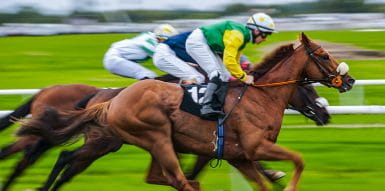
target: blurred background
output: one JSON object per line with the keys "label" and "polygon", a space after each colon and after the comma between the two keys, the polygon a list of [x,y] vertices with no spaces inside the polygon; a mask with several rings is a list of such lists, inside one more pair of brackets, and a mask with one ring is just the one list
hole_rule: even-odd
{"label": "blurred background", "polygon": [[204,0],[188,1],[181,1],[163,0],[154,2],[150,0],[113,0],[109,1],[99,0],[58,0],[52,3],[48,0],[12,0],[0,2],[0,11],[1,35],[7,36],[12,35],[39,35],[85,33],[107,33],[138,32],[147,31],[154,28],[156,24],[166,22],[182,30],[191,30],[199,26],[216,22],[220,20],[227,19],[244,22],[251,13],[262,11],[274,16],[279,31],[308,30],[353,29],[383,29],[385,25],[384,6],[384,0],[283,0],[262,2],[258,1],[236,0],[214,0],[209,2]]}
{"label": "blurred background", "polygon": [[[103,68],[102,61],[104,55],[111,43],[134,36],[141,32],[151,31],[160,24],[169,23],[182,32],[192,30],[197,27],[225,20],[231,20],[244,23],[250,15],[256,12],[266,12],[274,18],[279,33],[269,36],[267,41],[258,46],[248,45],[244,52],[252,62],[259,62],[262,57],[282,44],[295,41],[300,32],[304,32],[312,39],[318,42],[339,60],[348,63],[350,67],[350,73],[358,81],[352,91],[340,95],[336,90],[320,86],[315,87],[319,94],[327,99],[330,105],[328,108],[332,115],[330,124],[320,127],[302,115],[292,114],[285,115],[282,130],[278,139],[278,144],[302,153],[306,166],[299,190],[359,191],[363,190],[380,191],[385,187],[385,153],[385,45],[385,0],[280,0],[268,1],[246,0],[157,0],[8,0],[0,2],[0,115],[9,112],[32,97],[40,89],[51,85],[80,83],[102,87],[124,87],[137,81],[113,75]],[[144,179],[150,155],[140,149],[130,146],[125,146],[117,152],[107,155],[94,163],[91,167],[64,186],[62,190],[157,190],[173,190],[168,187],[145,184]],[[198,177],[204,190],[249,191],[257,188],[224,162],[221,167],[213,169],[209,167]],[[50,151],[21,177],[10,190],[34,190],[44,182],[60,151],[64,149],[72,149],[82,145],[81,141],[72,145]],[[20,159],[21,153],[0,161],[0,186]],[[2,147],[15,140],[14,133],[19,125],[17,124],[0,133],[0,146]],[[278,169],[288,173],[292,170],[292,166],[284,162],[270,162],[265,164],[268,168]],[[193,155],[183,155],[181,162],[185,170],[190,169],[194,160]],[[164,74],[154,67],[151,60],[143,65],[159,74]],[[283,190],[280,186],[272,185],[271,190]],[[286,184],[290,174],[281,180],[281,184]]]}

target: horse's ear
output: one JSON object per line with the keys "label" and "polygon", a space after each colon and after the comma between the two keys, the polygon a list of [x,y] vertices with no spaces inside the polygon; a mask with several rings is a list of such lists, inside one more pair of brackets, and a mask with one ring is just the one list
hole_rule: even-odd
{"label": "horse's ear", "polygon": [[302,43],[303,44],[307,45],[310,44],[310,39],[305,35],[306,34],[302,32],[300,36],[300,39]]}

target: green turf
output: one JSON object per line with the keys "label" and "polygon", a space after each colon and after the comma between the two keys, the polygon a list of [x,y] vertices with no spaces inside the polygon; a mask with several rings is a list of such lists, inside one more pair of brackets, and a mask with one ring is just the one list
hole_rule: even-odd
{"label": "green turf", "polygon": [[[98,34],[94,35],[73,35],[38,37],[0,37],[0,89],[31,88],[41,88],[50,85],[68,83],[83,83],[103,87],[117,87],[126,86],[136,81],[112,75],[102,67],[102,61],[103,55],[112,42],[133,36],[124,34]],[[283,129],[278,140],[280,144],[302,153],[306,162],[306,167],[301,184],[301,190],[315,191],[320,190],[343,191],[367,190],[374,191],[381,190],[385,186],[383,170],[385,157],[382,153],[385,148],[385,130],[379,128],[349,129],[313,128],[311,129]],[[107,156],[97,161],[84,173],[65,186],[63,190],[155,190],[172,190],[168,187],[147,185],[143,181],[149,157],[146,153],[137,148],[126,146],[118,152]],[[344,94],[338,94],[336,90],[323,87],[316,88],[320,95],[326,97],[332,105],[385,105],[384,92],[384,86],[356,86],[352,91]],[[385,50],[385,32],[320,31],[313,31],[305,33],[312,38],[319,40],[350,44],[367,49]],[[204,190],[247,190],[250,186],[241,179],[225,162],[220,168],[205,171],[200,178]],[[37,187],[44,181],[61,148],[50,152],[21,178],[12,190],[18,191]],[[361,61],[343,60],[349,63],[352,76],[358,79],[385,79],[385,60],[373,60]],[[385,123],[385,115],[333,115],[331,124],[374,123]],[[0,110],[11,110],[29,99],[29,95],[0,96]],[[18,154],[10,159],[0,162],[0,183],[22,155]],[[272,36],[265,45],[276,42],[292,40],[297,38],[299,32],[282,32]],[[307,124],[312,126],[313,122],[301,116],[285,116],[284,125]],[[264,53],[258,47],[249,45],[245,51],[252,61],[258,61]],[[11,135],[17,125],[1,133],[0,145],[4,145],[14,139]],[[288,172],[292,166],[283,162],[269,163],[267,165],[273,168],[282,169]],[[188,166],[193,160],[192,156],[185,156],[182,163]],[[148,60],[144,65],[161,74]],[[82,144],[78,143],[67,148],[74,148]],[[287,181],[286,177],[283,182]]]}
{"label": "green turf", "polygon": [[[355,129],[332,129],[328,128],[306,129],[284,129],[280,135],[278,143],[286,147],[300,152],[304,157],[306,165],[301,185],[301,190],[321,191],[326,190],[334,191],[349,190],[356,191],[363,190],[380,191],[385,185],[384,178],[385,156],[381,153],[385,148],[385,129],[381,128]],[[76,178],[62,190],[109,190],[113,189],[132,190],[171,190],[167,187],[147,185],[143,182],[144,174],[148,164],[149,156],[139,149],[129,146],[125,146],[118,152],[107,156],[99,160],[84,173]],[[231,181],[233,172],[225,162],[222,167],[214,169],[208,168],[200,178],[204,190],[238,190],[242,184],[239,180]],[[58,153],[58,149],[50,152],[23,176],[15,186],[13,190],[23,190],[27,188],[35,188],[41,184],[49,170]],[[12,166],[19,155],[0,164],[0,180],[4,178]],[[289,173],[293,166],[285,162],[264,162],[270,168],[281,169]],[[185,168],[191,164],[191,156],[184,156],[182,162]],[[281,181],[287,183],[287,177]],[[237,189],[230,189],[236,187]]]}

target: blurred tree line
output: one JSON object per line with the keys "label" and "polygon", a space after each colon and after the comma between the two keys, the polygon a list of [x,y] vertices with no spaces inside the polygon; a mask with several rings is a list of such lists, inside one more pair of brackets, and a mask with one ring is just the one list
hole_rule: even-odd
{"label": "blurred tree line", "polygon": [[288,16],[298,14],[321,13],[371,13],[376,12],[385,13],[385,4],[373,3],[365,3],[365,0],[319,0],[315,2],[296,3],[277,5],[267,5],[269,6],[255,5],[234,4],[226,6],[223,11],[204,11],[206,12],[187,10],[169,10],[165,11],[159,10],[134,10],[106,12],[73,12],[72,14],[64,16],[52,15],[42,15],[36,10],[30,7],[22,7],[18,13],[14,14],[10,14],[0,13],[0,23],[68,23],[75,20],[83,20],[83,22],[151,22],[155,20],[184,19],[200,19],[215,18],[223,16],[232,15],[249,14],[250,10],[264,11],[276,17],[283,16]]}

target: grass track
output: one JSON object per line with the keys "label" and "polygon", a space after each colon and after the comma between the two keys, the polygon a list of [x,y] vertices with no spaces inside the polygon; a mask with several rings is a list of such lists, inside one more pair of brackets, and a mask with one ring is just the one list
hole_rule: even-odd
{"label": "grass track", "polygon": [[[103,87],[117,87],[129,85],[136,80],[126,79],[109,74],[102,66],[101,61],[104,53],[112,42],[117,41],[133,35],[119,34],[104,34],[100,35],[74,35],[39,37],[0,37],[0,89],[29,88],[41,88],[50,85],[68,83],[83,83]],[[385,147],[385,129],[376,128],[356,129],[341,129],[318,128],[314,129],[283,129],[279,138],[280,144],[303,153],[307,165],[301,185],[301,190],[314,191],[322,190],[341,191],[347,190],[352,191],[360,190],[379,191],[385,186],[383,179],[385,175],[384,151]],[[84,173],[74,179],[72,183],[64,187],[64,190],[99,191],[110,190],[172,190],[166,187],[147,185],[143,181],[148,161],[148,155],[139,149],[133,147],[125,146],[122,150],[99,160]],[[385,51],[384,32],[318,31],[306,32],[311,38],[334,42],[351,44],[360,47]],[[370,104],[385,105],[384,92],[384,86],[369,86],[365,87],[355,87],[353,91],[341,96],[336,91],[321,87],[318,89],[321,95],[327,97],[331,105],[357,105]],[[45,179],[59,151],[55,150],[49,153],[23,176],[12,190],[18,191],[38,187]],[[200,177],[204,190],[231,190],[235,183],[231,181],[231,170],[225,162],[221,168],[208,170]],[[385,79],[385,60],[358,61],[344,60],[350,64],[352,75],[358,79]],[[343,123],[385,123],[385,115],[343,115],[333,117],[332,122],[336,124]],[[27,100],[30,96],[0,96],[0,110],[12,109],[17,105]],[[2,181],[20,155],[16,155],[12,159],[0,162],[0,181]],[[298,32],[281,32],[270,39],[269,43],[292,40],[298,36]],[[244,53],[254,61],[258,61],[264,53],[252,46],[248,46]],[[310,124],[313,123],[299,116],[286,116],[283,124]],[[10,136],[16,126],[0,134],[0,146],[8,143],[14,138]],[[291,165],[282,162],[276,163],[267,163],[268,166],[287,171],[291,170]],[[183,159],[186,166],[194,160],[190,155]],[[160,74],[149,61],[144,64]],[[69,147],[71,148],[81,145],[78,143]]]}

